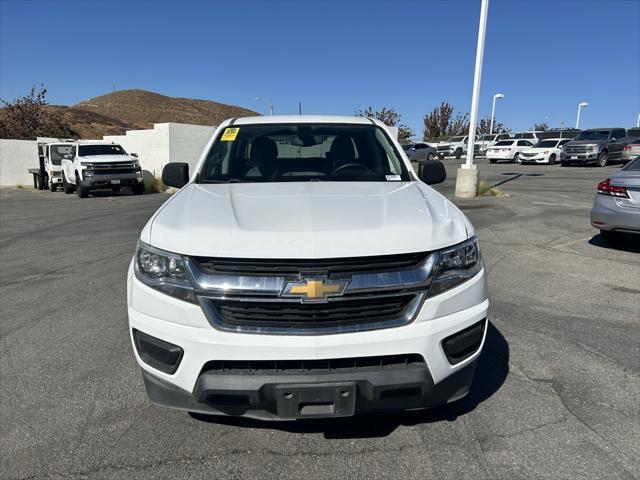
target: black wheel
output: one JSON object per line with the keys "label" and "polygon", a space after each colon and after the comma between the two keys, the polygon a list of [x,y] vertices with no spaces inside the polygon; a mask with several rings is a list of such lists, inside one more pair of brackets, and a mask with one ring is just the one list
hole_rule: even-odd
{"label": "black wheel", "polygon": [[51,192],[55,192],[57,189],[57,184],[52,182],[50,182],[49,185],[49,189]]}
{"label": "black wheel", "polygon": [[136,195],[140,195],[144,193],[144,184],[142,183],[136,183],[132,188],[133,194]]}
{"label": "black wheel", "polygon": [[604,151],[599,154],[597,159],[596,164],[599,167],[604,167],[607,165],[608,157],[608,152]]}
{"label": "black wheel", "polygon": [[458,148],[455,152],[455,157],[456,159],[460,159],[462,155],[462,149]]}
{"label": "black wheel", "polygon": [[549,158],[549,163],[550,165],[554,165],[556,162],[556,156],[555,154],[551,154]]}
{"label": "black wheel", "polygon": [[621,241],[622,236],[620,233],[612,231],[600,230],[600,234],[601,238],[605,241],[605,243],[611,244],[615,244]]}
{"label": "black wheel", "polygon": [[80,180],[79,175],[76,174],[76,191],[79,198],[84,198],[88,197],[89,192],[88,188],[82,186]]}
{"label": "black wheel", "polygon": [[519,159],[519,154],[520,156],[519,152],[516,152],[512,160],[512,163],[518,163]]}
{"label": "black wheel", "polygon": [[430,161],[433,160],[434,156],[435,155],[431,152],[427,155],[426,159]]}
{"label": "black wheel", "polygon": [[489,160],[491,164],[495,164],[497,161],[497,159],[489,159]]}
{"label": "black wheel", "polygon": [[65,194],[71,194],[73,191],[73,186],[67,182],[66,176],[65,176],[63,172],[63,190]]}

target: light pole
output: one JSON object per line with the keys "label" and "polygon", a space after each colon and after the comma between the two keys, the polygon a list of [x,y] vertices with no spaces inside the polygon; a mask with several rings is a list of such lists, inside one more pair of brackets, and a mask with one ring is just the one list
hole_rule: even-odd
{"label": "light pole", "polygon": [[498,93],[493,96],[493,101],[491,117],[490,124],[490,133],[489,133],[491,136],[493,129],[495,112],[496,100],[504,98],[504,94],[500,93]]}
{"label": "light pole", "polygon": [[579,128],[579,124],[581,109],[583,107],[585,107],[589,105],[587,102],[580,102],[578,105],[577,117],[576,122],[575,128],[577,129]]}
{"label": "light pole", "polygon": [[639,113],[637,118],[637,122],[636,127],[640,127],[640,113]]}
{"label": "light pole", "polygon": [[268,105],[269,111],[269,115],[272,116],[273,114],[273,106],[271,102],[264,98],[259,97],[255,97],[255,100],[258,101],[263,101]]}
{"label": "light pole", "polygon": [[476,59],[474,77],[474,82],[470,115],[470,126],[467,149],[466,162],[458,169],[457,173],[455,193],[455,197],[468,198],[477,196],[478,172],[476,168],[473,164],[474,146],[476,131],[478,104],[480,89],[482,69],[485,37],[489,0],[482,0],[481,5],[476,54]]}

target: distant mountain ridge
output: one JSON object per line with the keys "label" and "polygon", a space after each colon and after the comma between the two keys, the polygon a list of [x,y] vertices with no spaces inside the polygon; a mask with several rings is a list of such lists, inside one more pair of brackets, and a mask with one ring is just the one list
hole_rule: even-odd
{"label": "distant mountain ridge", "polygon": [[72,129],[82,139],[99,139],[103,136],[124,134],[126,130],[152,128],[153,124],[169,122],[216,126],[227,118],[260,115],[256,112],[245,108],[208,100],[172,97],[144,90],[135,89],[118,91],[82,101],[72,107],[51,105],[47,108],[59,111]]}

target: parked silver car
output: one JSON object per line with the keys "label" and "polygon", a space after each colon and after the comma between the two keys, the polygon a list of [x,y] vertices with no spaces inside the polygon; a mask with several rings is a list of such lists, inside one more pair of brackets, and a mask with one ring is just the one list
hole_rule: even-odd
{"label": "parked silver car", "polygon": [[603,239],[610,242],[617,240],[620,235],[625,233],[640,234],[640,158],[636,158],[615,174],[599,183],[591,212],[591,225],[600,230]]}
{"label": "parked silver car", "polygon": [[622,160],[623,164],[626,164],[632,160],[640,156],[640,137],[631,140],[629,144],[623,148],[621,160]]}
{"label": "parked silver car", "polygon": [[413,144],[410,148],[404,150],[411,161],[430,160],[434,159],[437,153],[436,148],[428,144],[423,142]]}

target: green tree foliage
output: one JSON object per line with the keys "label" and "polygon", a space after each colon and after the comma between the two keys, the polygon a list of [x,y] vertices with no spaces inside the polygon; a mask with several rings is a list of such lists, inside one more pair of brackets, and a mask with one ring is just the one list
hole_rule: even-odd
{"label": "green tree foliage", "polygon": [[59,113],[47,107],[46,96],[46,88],[42,84],[38,92],[34,85],[28,94],[10,102],[1,99],[2,108],[0,112],[0,138],[32,140],[38,137],[47,137],[66,138],[76,136],[69,126]]}
{"label": "green tree foliage", "polygon": [[412,130],[408,126],[401,122],[401,115],[392,108],[383,107],[381,110],[375,111],[370,106],[363,110],[359,110],[355,112],[355,116],[366,117],[372,117],[378,119],[386,125],[398,128],[398,138],[400,142],[404,142],[414,135]]}

